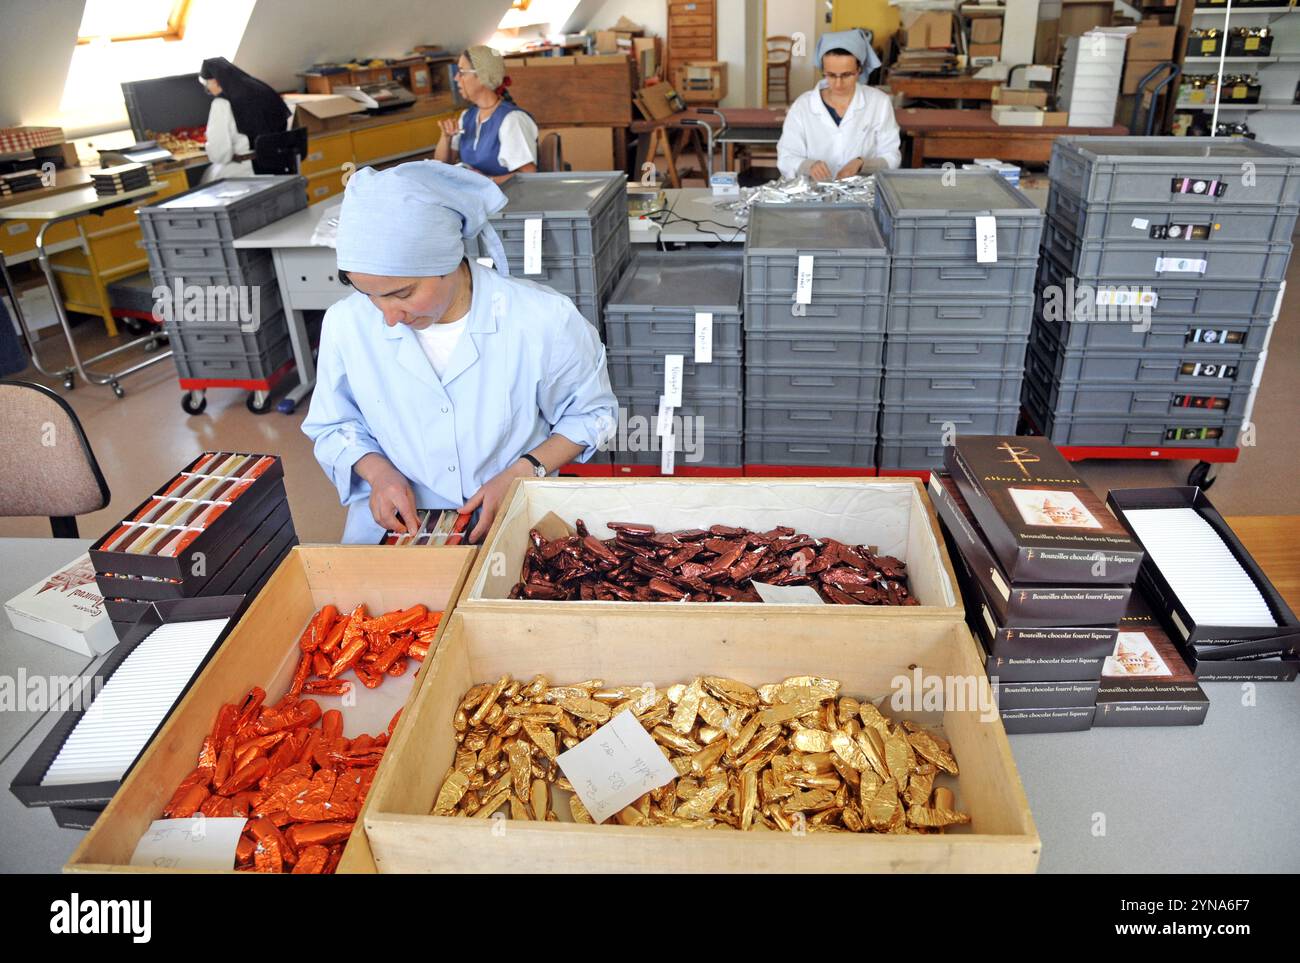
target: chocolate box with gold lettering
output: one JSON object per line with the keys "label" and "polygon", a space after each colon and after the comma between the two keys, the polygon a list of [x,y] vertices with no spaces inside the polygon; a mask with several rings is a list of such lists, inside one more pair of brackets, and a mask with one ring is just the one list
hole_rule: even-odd
{"label": "chocolate box with gold lettering", "polygon": [[1209,706],[1209,700],[1193,672],[1163,628],[1145,598],[1139,593],[1134,596],[1129,613],[1122,622],[1115,650],[1106,660],[1096,702],[1095,726],[1169,726],[1198,725],[1204,722]]}
{"label": "chocolate box with gold lettering", "polygon": [[1010,580],[1017,583],[1083,583],[1097,585],[1132,585],[1137,579],[1144,552],[1047,439],[1039,437],[962,435],[945,453],[945,463]]}

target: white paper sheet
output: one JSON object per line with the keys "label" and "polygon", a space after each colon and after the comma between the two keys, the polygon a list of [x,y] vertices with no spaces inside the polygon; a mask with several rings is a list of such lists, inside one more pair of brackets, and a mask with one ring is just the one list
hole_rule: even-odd
{"label": "white paper sheet", "polygon": [[624,711],[596,730],[590,737],[557,757],[557,762],[591,816],[598,824],[611,817],[643,795],[666,784],[677,777],[677,771],[631,711]]}

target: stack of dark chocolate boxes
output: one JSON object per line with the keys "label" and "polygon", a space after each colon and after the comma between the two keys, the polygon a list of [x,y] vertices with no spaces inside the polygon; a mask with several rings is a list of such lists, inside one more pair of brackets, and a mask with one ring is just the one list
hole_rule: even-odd
{"label": "stack of dark chocolate boxes", "polygon": [[1200,723],[1208,704],[1195,679],[1134,588],[1143,554],[1141,549],[1048,441],[1035,437],[961,436],[945,453],[946,473],[933,472],[929,488],[958,567],[972,630],[982,647],[1005,728],[1010,733],[1075,731],[1103,725],[1168,725]]}
{"label": "stack of dark chocolate boxes", "polygon": [[282,462],[278,456],[225,452],[206,452],[188,465],[89,548],[98,586],[119,639],[126,640],[154,602],[202,596],[246,595],[257,591],[297,541],[284,486]]}

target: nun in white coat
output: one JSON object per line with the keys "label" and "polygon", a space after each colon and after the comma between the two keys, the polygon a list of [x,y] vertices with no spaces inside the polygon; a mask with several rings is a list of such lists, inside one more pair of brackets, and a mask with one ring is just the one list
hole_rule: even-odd
{"label": "nun in white coat", "polygon": [[807,175],[821,182],[898,167],[901,161],[899,130],[889,95],[866,85],[866,77],[880,62],[860,29],[823,34],[815,52],[824,77],[817,87],[799,96],[787,112],[778,146],[778,167],[783,178]]}

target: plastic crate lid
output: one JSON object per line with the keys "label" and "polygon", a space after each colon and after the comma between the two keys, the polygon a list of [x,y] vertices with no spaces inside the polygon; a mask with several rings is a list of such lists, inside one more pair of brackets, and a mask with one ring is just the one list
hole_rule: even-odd
{"label": "plastic crate lid", "polygon": [[755,204],[751,212],[745,249],[747,254],[777,253],[786,254],[800,250],[830,250],[837,253],[886,257],[887,252],[870,207],[864,204],[819,203]]}
{"label": "plastic crate lid", "polygon": [[1042,215],[1037,205],[1012,185],[998,172],[990,170],[968,171],[917,170],[883,170],[877,174],[877,193],[891,215],[910,214],[928,214],[942,216],[955,212],[989,211],[998,216],[1023,216],[1037,218]]}
{"label": "plastic crate lid", "polygon": [[255,177],[223,179],[176,196],[151,207],[159,209],[229,208],[249,202],[259,194],[282,188],[287,184],[303,180],[299,175],[268,175]]}
{"label": "plastic crate lid", "polygon": [[576,173],[553,172],[520,174],[514,177],[503,186],[508,205],[494,217],[529,217],[540,213],[555,217],[590,218],[601,208],[603,199],[614,190],[622,191],[627,176],[621,172]]}
{"label": "plastic crate lid", "polygon": [[657,307],[675,307],[739,314],[743,280],[743,257],[738,253],[681,251],[668,253],[636,252],[606,306],[606,311],[652,311]]}
{"label": "plastic crate lid", "polygon": [[1079,137],[1060,137],[1056,142],[1061,148],[1073,150],[1095,160],[1143,158],[1156,163],[1156,158],[1167,158],[1203,160],[1281,160],[1300,168],[1300,155],[1276,146],[1242,138],[1202,138],[1177,136],[1159,137]]}

